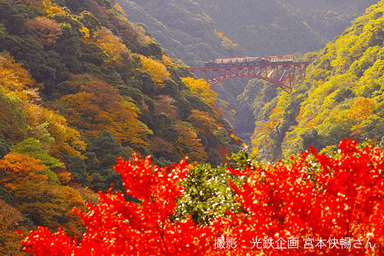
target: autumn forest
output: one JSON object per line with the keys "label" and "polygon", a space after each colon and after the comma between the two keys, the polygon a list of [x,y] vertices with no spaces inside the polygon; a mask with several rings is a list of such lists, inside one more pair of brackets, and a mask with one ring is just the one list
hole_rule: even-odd
{"label": "autumn forest", "polygon": [[[381,255],[384,251],[384,80],[384,1],[309,0],[304,8],[301,0],[245,0],[235,4],[228,0],[135,1],[121,0],[0,0],[0,255]],[[294,55],[297,60],[311,62],[304,78],[288,92],[259,79],[229,80],[214,87],[193,75],[189,68],[198,66],[211,59],[223,57],[284,55]]]}

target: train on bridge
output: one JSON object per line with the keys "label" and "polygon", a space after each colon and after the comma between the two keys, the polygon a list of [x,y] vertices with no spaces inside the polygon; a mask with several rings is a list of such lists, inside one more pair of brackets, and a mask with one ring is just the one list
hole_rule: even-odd
{"label": "train on bridge", "polygon": [[254,65],[264,65],[271,64],[290,63],[295,61],[295,60],[294,56],[271,56],[267,59],[259,57],[248,57],[238,58],[240,57],[232,58],[226,58],[210,60],[210,61],[204,63],[205,68],[206,67],[211,67],[232,66]]}

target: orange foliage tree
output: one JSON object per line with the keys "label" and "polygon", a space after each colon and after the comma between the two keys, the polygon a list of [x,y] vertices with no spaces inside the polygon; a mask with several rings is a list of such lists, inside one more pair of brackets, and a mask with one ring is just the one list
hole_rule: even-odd
{"label": "orange foliage tree", "polygon": [[40,37],[43,44],[48,45],[55,43],[57,38],[62,34],[62,31],[57,22],[44,16],[38,16],[28,21],[25,25],[27,28],[36,31]]}
{"label": "orange foliage tree", "polygon": [[374,100],[367,98],[360,98],[355,101],[351,107],[350,111],[348,113],[348,118],[352,120],[357,120],[361,121],[367,119],[371,114],[374,108],[375,104]]}
{"label": "orange foliage tree", "polygon": [[20,253],[22,248],[19,238],[16,232],[16,228],[20,230],[22,227],[25,234],[27,230],[20,225],[23,221],[23,217],[22,217],[20,212],[0,199],[0,243],[1,251],[3,255],[24,255]]}
{"label": "orange foliage tree", "polygon": [[0,180],[0,184],[4,187],[11,190],[15,190],[18,186],[22,186],[26,181],[32,181],[32,183],[36,183],[43,182],[48,179],[47,175],[45,173],[45,166],[40,164],[40,160],[35,159],[35,158],[17,153],[12,153],[7,155],[3,157],[5,158],[0,160],[0,169],[1,173]]}
{"label": "orange foliage tree", "polygon": [[151,152],[155,153],[162,152],[169,153],[173,153],[174,149],[174,147],[171,143],[160,137],[154,136],[150,139],[150,148]]}
{"label": "orange foliage tree", "polygon": [[147,131],[138,119],[135,108],[132,104],[125,102],[123,98],[116,89],[101,79],[86,74],[84,75],[76,75],[71,77],[72,82],[80,84],[80,93],[62,96],[56,103],[57,107],[63,109],[63,113],[70,124],[78,128],[84,134],[88,136],[95,137],[100,135],[104,129],[112,132],[119,142],[126,143],[135,148],[141,148],[146,146],[145,138]]}
{"label": "orange foliage tree", "polygon": [[188,117],[188,121],[189,121],[196,127],[198,132],[209,134],[212,134],[218,127],[216,120],[211,117],[208,113],[194,109],[193,109],[190,116]]}
{"label": "orange foliage tree", "polygon": [[207,160],[208,156],[204,149],[204,148],[201,143],[201,139],[198,138],[197,133],[193,130],[192,125],[185,122],[179,122],[177,127],[179,132],[177,140],[175,144],[175,146],[178,150],[180,153],[180,155],[184,155],[189,157],[191,160],[196,161],[204,162]]}
{"label": "orange foliage tree", "polygon": [[30,218],[38,225],[44,225],[52,229],[56,228],[60,225],[64,227],[69,233],[78,235],[82,224],[79,219],[72,210],[73,206],[83,210],[85,206],[80,194],[71,188],[53,184],[49,182],[45,171],[47,166],[40,164],[41,161],[29,156],[16,153],[10,153],[0,160],[0,185],[7,189],[14,199],[15,208]]}
{"label": "orange foliage tree", "polygon": [[227,37],[226,36],[225,37],[223,32],[219,32],[215,33],[221,38],[222,38],[222,43],[221,41],[222,46],[228,49],[232,48],[234,49],[239,45],[234,43],[233,42],[233,41]]}
{"label": "orange foliage tree", "polygon": [[155,112],[158,113],[164,113],[170,116],[175,119],[178,119],[178,116],[177,107],[173,104],[176,103],[176,100],[168,95],[162,94],[164,95],[157,95],[155,99]]}

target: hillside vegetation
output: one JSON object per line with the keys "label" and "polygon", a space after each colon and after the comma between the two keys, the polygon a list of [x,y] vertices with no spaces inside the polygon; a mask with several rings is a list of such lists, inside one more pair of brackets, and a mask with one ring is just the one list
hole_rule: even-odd
{"label": "hillside vegetation", "polygon": [[213,19],[216,29],[223,32],[237,44],[244,49],[246,56],[256,56],[265,57],[273,55],[282,55],[293,54],[297,52],[304,52],[319,50],[326,42],[324,38],[309,27],[293,12],[290,13],[282,4],[275,0],[270,1],[256,0],[258,1],[247,0],[234,3],[229,0],[210,0],[212,1],[196,0],[199,4],[208,15]]}
{"label": "hillside vegetation", "polygon": [[263,56],[283,54],[303,53],[321,49],[329,40],[338,35],[348,26],[352,20],[362,14],[366,8],[378,1],[374,0],[363,1],[359,0],[343,1],[311,0],[307,1],[293,0],[254,1],[248,0],[235,2],[226,0],[211,0],[207,1],[199,0],[160,1],[154,0],[143,1],[139,0],[117,0],[132,21],[143,24],[148,32],[170,53],[181,59],[190,66],[197,66],[210,59],[224,57],[247,56]]}
{"label": "hillside vegetation", "polygon": [[[352,0],[348,1],[340,0],[333,1],[323,0],[275,0],[271,1],[257,0],[232,1],[224,0],[194,0],[163,1],[153,0],[144,1],[136,0],[117,0],[127,14],[130,20],[142,24],[150,35],[165,48],[166,52],[182,60],[187,64],[193,67],[202,66],[205,61],[216,58],[243,56],[262,56],[294,54],[298,57],[302,57],[306,52],[320,50],[326,43],[342,33],[352,20],[364,13],[365,9],[378,0]],[[217,93],[219,98],[230,104],[225,108],[227,117],[237,134],[250,143],[250,137],[254,129],[254,124],[258,119],[257,113],[253,116],[252,112],[258,112],[257,107],[264,105],[256,100],[261,95],[254,94],[243,97],[244,93],[257,92],[250,88],[245,91],[248,79],[232,79],[212,88]],[[261,82],[255,81],[250,86],[256,89],[263,86]]]}
{"label": "hillside vegetation", "polygon": [[[363,237],[366,244],[374,245],[358,251],[362,255],[380,255],[383,247],[383,150],[372,145],[384,146],[384,99],[383,94],[384,44],[384,0],[372,6],[337,38],[319,52],[307,53],[302,59],[312,61],[305,80],[294,87],[290,94],[252,79],[240,97],[241,104],[250,104],[257,125],[252,140],[254,150],[238,152],[227,159],[227,155],[239,145],[246,147],[235,135],[220,106],[226,106],[204,80],[194,79],[187,66],[176,59],[170,58],[143,25],[131,22],[120,6],[108,0],[0,0],[0,221],[0,250],[4,255],[23,255],[21,237],[26,251],[40,255],[86,255],[91,253],[110,254],[179,255],[181,249],[187,255],[213,255],[230,254],[234,248],[216,248],[219,238],[236,238],[239,244],[235,252],[241,255],[258,252],[249,249],[249,240],[268,235],[277,239],[306,238],[345,239],[350,236],[355,246]],[[179,35],[174,45],[177,51],[184,34],[186,53],[198,48],[209,36],[215,52],[235,55],[244,49],[225,32],[215,30],[213,20],[196,1],[137,1],[131,6],[144,15],[158,9],[156,24],[164,17]],[[295,51],[295,46],[314,48],[304,42],[321,44],[322,36],[291,16],[290,12],[277,1],[259,3],[275,10],[281,16],[257,30],[266,28],[267,34],[284,37],[279,30],[297,36],[297,45],[279,49],[271,40],[260,39],[263,45],[277,49]],[[236,2],[248,8],[232,7],[245,17],[251,17],[251,1]],[[330,253],[332,248],[307,250],[300,247],[296,254]],[[197,64],[207,57],[211,46],[206,46],[192,62]],[[256,151],[264,161],[287,157],[273,164],[256,161]],[[235,87],[219,89],[234,95]],[[286,24],[292,22],[299,29],[294,31]],[[172,23],[170,17],[179,17],[180,23]],[[216,1],[205,2],[217,10]],[[327,154],[316,153],[311,146]],[[181,33],[186,28],[191,34]],[[280,253],[277,248],[270,253]]]}
{"label": "hillside vegetation", "polygon": [[223,116],[222,110],[215,106],[216,96],[205,81],[192,78],[188,67],[165,55],[161,47],[148,36],[144,28],[127,20],[122,9],[114,2],[97,0],[79,1],[24,0],[17,1],[0,0],[0,212],[0,218],[6,218],[7,222],[1,222],[0,242],[12,253],[20,247],[13,229],[31,229],[41,224],[55,230],[59,225],[73,236],[83,230],[79,217],[73,213],[72,208],[85,209],[85,201],[97,202],[95,192],[100,190],[106,192],[112,182],[115,190],[123,190],[121,178],[112,168],[118,157],[129,158],[133,151],[143,155],[153,155],[154,162],[163,165],[174,163],[188,155],[191,161],[207,162],[216,165],[226,160],[225,156],[231,149],[230,126]]}
{"label": "hillside vegetation", "polygon": [[203,65],[203,61],[205,61],[223,56],[233,57],[244,54],[242,49],[237,45],[225,39],[226,34],[219,36],[219,35],[213,19],[207,15],[205,11],[197,2],[188,0],[180,0],[158,1],[154,0],[142,1],[119,0],[118,2],[122,7],[131,21],[144,25],[147,31],[160,45],[166,49],[169,54],[183,60],[188,65],[194,67]]}
{"label": "hillside vegetation", "polygon": [[345,30],[342,35],[331,42],[319,53],[309,53],[305,57],[313,62],[309,68],[306,80],[296,86],[291,94],[282,92],[271,101],[261,106],[253,138],[253,144],[259,148],[262,157],[266,159],[274,159],[278,157],[287,156],[311,146],[326,152],[332,152],[339,140],[345,137],[362,141],[369,139],[381,145],[384,134],[383,127],[383,54],[384,50],[383,45],[384,36],[383,21],[384,1],[381,1],[367,9],[366,14],[356,19],[351,27]]}
{"label": "hillside vegetation", "polygon": [[338,36],[345,30],[345,28],[350,26],[350,22],[356,18],[362,15],[366,8],[378,2],[378,0],[336,0],[332,1],[326,0],[277,0],[281,3],[291,12],[294,13],[302,20],[313,30],[317,32],[329,41]]}

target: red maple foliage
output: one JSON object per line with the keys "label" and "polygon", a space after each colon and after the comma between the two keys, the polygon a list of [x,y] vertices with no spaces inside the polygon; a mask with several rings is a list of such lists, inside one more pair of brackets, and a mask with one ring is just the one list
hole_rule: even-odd
{"label": "red maple foliage", "polygon": [[134,154],[134,162],[119,160],[115,168],[123,177],[123,183],[126,188],[127,194],[135,197],[140,203],[127,201],[124,195],[120,192],[113,193],[109,190],[106,194],[99,192],[100,199],[97,206],[88,205],[88,213],[81,215],[87,230],[80,242],[69,237],[60,230],[52,235],[47,228],[40,227],[23,240],[23,244],[27,252],[39,255],[145,255],[203,255],[212,244],[213,235],[211,227],[198,227],[190,218],[170,223],[169,216],[174,213],[176,205],[176,198],[180,197],[183,189],[180,183],[186,178],[190,167],[185,159],[173,167],[172,171],[168,168],[161,168],[157,166],[153,166],[150,156],[142,160]]}
{"label": "red maple foliage", "polygon": [[183,191],[181,183],[187,176],[191,166],[184,160],[170,168],[153,167],[149,157],[142,160],[136,155],[133,162],[120,160],[114,169],[121,174],[128,194],[138,199],[141,203],[127,202],[122,193],[100,193],[100,203],[96,206],[89,205],[87,213],[81,214],[87,231],[80,240],[70,238],[61,230],[52,235],[47,228],[40,227],[22,240],[25,251],[39,255],[261,255],[380,255],[384,249],[384,220],[382,214],[384,210],[384,180],[383,176],[384,164],[384,154],[382,150],[371,145],[359,146],[356,141],[344,140],[339,144],[339,151],[332,157],[317,153],[312,149],[286,161],[281,161],[273,165],[250,166],[241,171],[229,168],[232,174],[244,178],[241,185],[231,184],[243,209],[239,214],[228,212],[226,217],[218,218],[208,226],[197,226],[190,218],[173,222],[168,219],[176,209],[176,198],[180,197]]}
{"label": "red maple foliage", "polygon": [[290,158],[291,163],[280,162],[270,167],[248,168],[244,171],[231,170],[234,175],[243,175],[247,178],[240,187],[232,184],[246,214],[230,214],[225,220],[228,232],[227,236],[237,238],[237,253],[266,252],[272,255],[380,255],[384,247],[384,220],[382,214],[384,210],[384,181],[383,177],[384,163],[384,155],[382,150],[371,145],[360,148],[356,141],[344,139],[339,145],[338,154],[333,157],[317,153],[312,149],[294,158]]}

